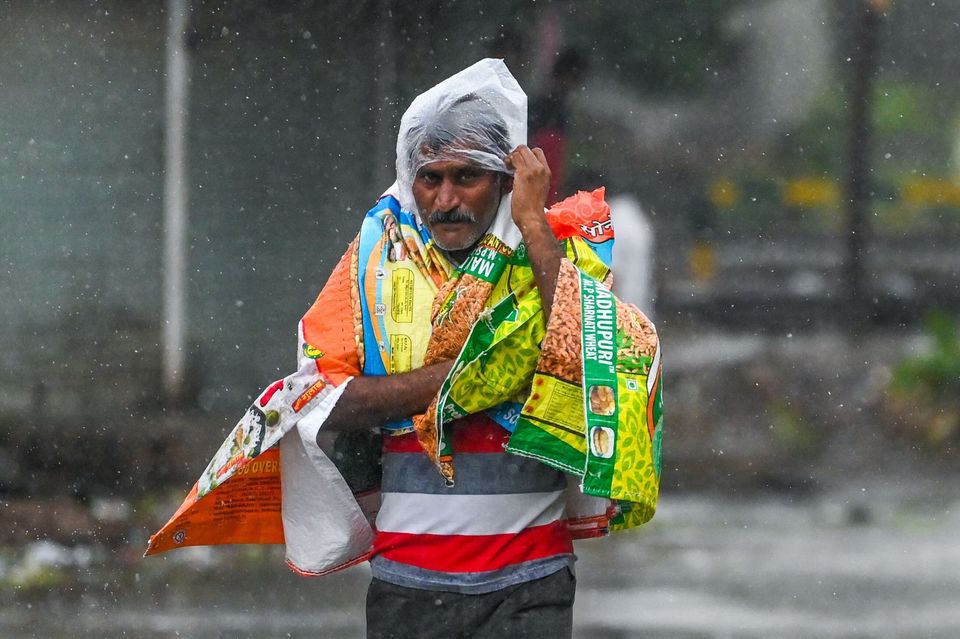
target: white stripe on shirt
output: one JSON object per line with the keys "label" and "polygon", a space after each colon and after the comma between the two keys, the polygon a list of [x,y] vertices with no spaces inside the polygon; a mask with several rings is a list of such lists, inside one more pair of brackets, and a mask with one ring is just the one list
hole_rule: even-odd
{"label": "white stripe on shirt", "polygon": [[564,490],[549,492],[500,495],[442,495],[411,493],[383,493],[381,507],[376,519],[377,530],[411,534],[472,535],[516,534],[529,527],[548,524],[562,518],[564,513]]}

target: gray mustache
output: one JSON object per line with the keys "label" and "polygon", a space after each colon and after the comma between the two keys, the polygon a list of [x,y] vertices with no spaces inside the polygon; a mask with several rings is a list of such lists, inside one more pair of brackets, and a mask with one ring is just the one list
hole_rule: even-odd
{"label": "gray mustache", "polygon": [[456,223],[476,223],[476,216],[471,212],[467,210],[458,208],[451,211],[442,211],[438,210],[431,213],[428,218],[429,224]]}

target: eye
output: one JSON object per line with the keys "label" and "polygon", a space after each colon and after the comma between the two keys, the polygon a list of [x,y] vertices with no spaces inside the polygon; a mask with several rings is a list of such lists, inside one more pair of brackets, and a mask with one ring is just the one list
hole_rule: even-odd
{"label": "eye", "polygon": [[439,173],[431,171],[422,171],[417,174],[417,180],[427,185],[434,185],[439,184],[442,178]]}
{"label": "eye", "polygon": [[487,172],[482,169],[471,167],[461,169],[457,173],[457,181],[462,184],[472,184],[480,180]]}

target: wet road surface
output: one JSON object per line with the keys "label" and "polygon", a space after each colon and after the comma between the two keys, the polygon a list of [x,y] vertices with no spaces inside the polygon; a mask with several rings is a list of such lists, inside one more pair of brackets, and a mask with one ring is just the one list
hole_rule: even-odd
{"label": "wet road surface", "polygon": [[[664,495],[656,519],[640,530],[578,544],[578,591],[575,615],[576,637],[713,639],[718,638],[960,637],[960,494],[945,480],[924,485],[859,485],[793,502],[785,495],[728,500],[712,496]],[[5,556],[3,574],[8,583],[0,593],[0,636],[11,639],[85,637],[163,639],[363,637],[363,601],[369,572],[363,566],[321,579],[303,579],[285,570],[280,548],[239,547],[223,549],[188,549],[141,561],[132,550],[90,550],[69,569],[51,573],[49,586],[9,587],[25,557]]]}

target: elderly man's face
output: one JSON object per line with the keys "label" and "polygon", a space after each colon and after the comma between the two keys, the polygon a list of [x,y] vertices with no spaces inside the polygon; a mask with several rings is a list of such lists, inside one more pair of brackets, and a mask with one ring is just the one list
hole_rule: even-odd
{"label": "elderly man's face", "polygon": [[484,169],[465,161],[451,160],[441,160],[424,165],[418,172],[413,183],[413,194],[422,219],[437,245],[452,254],[455,259],[463,259],[485,233],[494,219],[501,199],[509,190],[512,182],[508,176]]}

